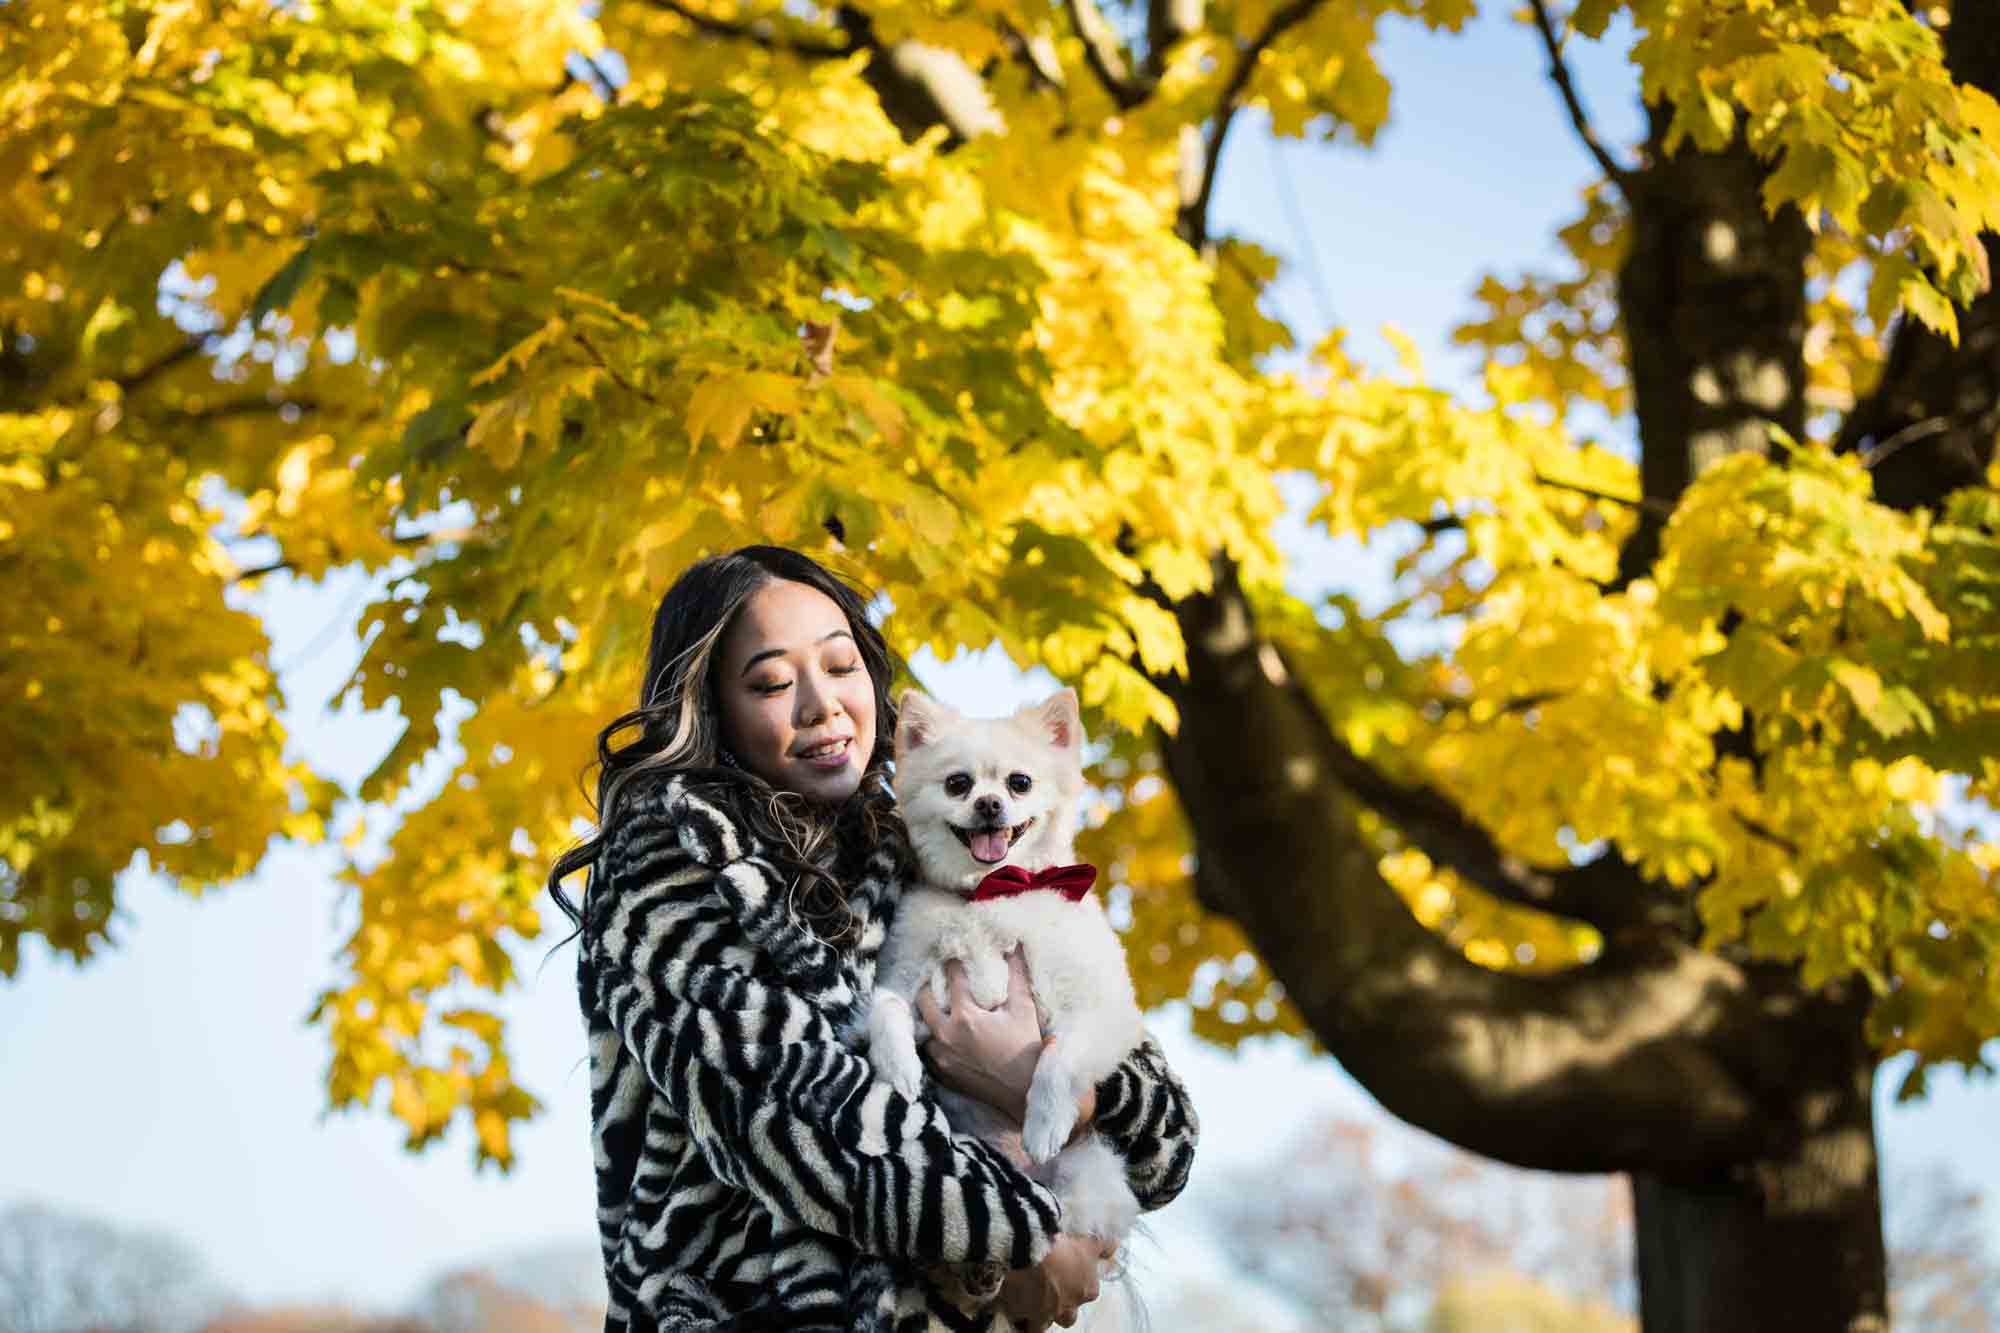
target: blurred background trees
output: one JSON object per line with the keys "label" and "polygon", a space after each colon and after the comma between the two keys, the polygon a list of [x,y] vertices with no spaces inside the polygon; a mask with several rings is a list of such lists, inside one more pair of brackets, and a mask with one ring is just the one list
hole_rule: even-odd
{"label": "blurred background trees", "polygon": [[0,1328],[10,1333],[195,1333],[222,1303],[223,1295],[206,1274],[202,1257],[172,1235],[120,1226],[24,1200],[0,1207]]}
{"label": "blurred background trees", "polygon": [[[1230,1262],[1222,1278],[1193,1282],[1160,1267],[1158,1246],[1141,1238],[1130,1255],[1155,1328],[1198,1333],[1633,1333],[1637,1326],[1629,1194],[1609,1178],[1583,1180],[1502,1167],[1386,1121],[1330,1116],[1299,1127],[1275,1142],[1268,1158],[1204,1186],[1194,1223]],[[169,1235],[113,1226],[45,1206],[18,1203],[0,1210],[0,1333],[593,1333],[602,1323],[602,1278],[596,1246],[588,1239],[495,1255],[442,1272],[420,1286],[403,1310],[364,1310],[336,1303],[257,1308],[231,1298],[206,1276],[203,1258]],[[1901,1333],[2000,1333],[2000,1254],[1988,1236],[1987,1198],[1936,1164],[1889,1178],[1887,1217],[1894,1326]],[[1251,1286],[1269,1293],[1283,1320],[1265,1322],[1245,1295]]]}

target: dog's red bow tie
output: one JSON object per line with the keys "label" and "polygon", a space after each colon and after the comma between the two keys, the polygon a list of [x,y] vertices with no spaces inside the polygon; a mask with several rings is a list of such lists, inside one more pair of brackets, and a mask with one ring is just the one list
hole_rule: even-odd
{"label": "dog's red bow tie", "polygon": [[971,901],[978,902],[1008,897],[1034,890],[1054,890],[1071,902],[1081,901],[1088,893],[1097,875],[1097,868],[1089,863],[1049,867],[1032,873],[1013,866],[1004,866],[986,875],[974,891]]}

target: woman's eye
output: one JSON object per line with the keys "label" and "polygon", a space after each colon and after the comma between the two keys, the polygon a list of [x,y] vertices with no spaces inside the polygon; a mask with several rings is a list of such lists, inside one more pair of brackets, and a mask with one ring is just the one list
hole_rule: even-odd
{"label": "woman's eye", "polygon": [[781,692],[789,687],[790,681],[776,681],[774,682],[761,682],[751,685],[752,690],[761,695],[769,696]]}
{"label": "woman's eye", "polygon": [[850,664],[828,667],[828,673],[837,676],[844,676],[852,674],[861,669],[859,662]]}
{"label": "woman's eye", "polygon": [[1033,785],[1032,777],[1024,773],[1017,772],[1010,775],[1007,781],[1008,789],[1016,796],[1025,795],[1030,791]]}
{"label": "woman's eye", "polygon": [[973,781],[969,775],[961,773],[948,776],[943,785],[947,795],[956,798],[963,797],[972,789]]}

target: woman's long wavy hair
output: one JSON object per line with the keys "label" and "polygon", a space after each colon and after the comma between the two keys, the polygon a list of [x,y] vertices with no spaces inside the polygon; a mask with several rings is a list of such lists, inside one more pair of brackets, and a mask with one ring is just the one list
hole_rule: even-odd
{"label": "woman's long wavy hair", "polygon": [[[833,868],[839,852],[873,847],[896,826],[886,774],[896,726],[891,686],[900,664],[865,613],[865,598],[817,562],[790,549],[760,545],[701,560],[683,572],[663,597],[654,618],[639,705],[600,731],[596,744],[596,830],[556,860],[548,880],[549,895],[580,930],[584,911],[563,892],[562,882],[578,870],[593,869],[625,802],[667,774],[678,774],[709,790],[785,860],[791,879],[794,916],[831,944],[847,943],[857,928]],[[723,743],[717,669],[720,645],[750,597],[777,579],[795,582],[822,592],[840,608],[874,688],[877,735],[858,790],[837,808],[773,786],[735,762]]]}

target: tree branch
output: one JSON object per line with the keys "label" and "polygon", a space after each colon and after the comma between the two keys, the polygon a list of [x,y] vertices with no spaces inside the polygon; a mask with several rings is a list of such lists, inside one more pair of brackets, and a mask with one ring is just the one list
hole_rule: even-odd
{"label": "tree branch", "polygon": [[167,371],[206,350],[216,336],[210,332],[193,335],[142,369],[114,380],[123,394],[127,396]]}
{"label": "tree branch", "polygon": [[290,559],[281,559],[261,566],[239,570],[225,582],[230,585],[242,584],[273,573],[288,570],[294,566]]}
{"label": "tree branch", "polygon": [[573,333],[575,338],[589,356],[619,387],[649,403],[657,405],[659,401],[655,395],[633,383],[614,366],[609,361],[580,328]]}
{"label": "tree branch", "polygon": [[[1543,1169],[1698,1171],[1750,1155],[1767,1128],[1756,1095],[1721,1056],[1759,1019],[1752,978],[1736,964],[1661,931],[1579,968],[1540,978],[1497,973],[1473,965],[1417,922],[1376,869],[1377,846],[1361,826],[1343,774],[1419,816],[1451,824],[1453,813],[1403,787],[1354,769],[1299,683],[1272,668],[1228,563],[1220,561],[1215,588],[1175,606],[1188,648],[1188,676],[1168,683],[1182,717],[1178,732],[1160,739],[1169,774],[1197,835],[1196,885],[1202,902],[1238,920],[1330,1052],[1394,1113],[1477,1152]],[[1602,865],[1577,872],[1618,877]]]}
{"label": "tree branch", "polygon": [[1561,95],[1577,134],[1608,177],[1630,197],[1630,171],[1614,159],[1597,134],[1582,103],[1562,54],[1562,42],[1556,31],[1545,0],[1531,0],[1533,16],[1551,65],[1551,76]]}
{"label": "tree branch", "polygon": [[1010,57],[1026,69],[1031,86],[1038,90],[1062,91],[1067,85],[1059,54],[1046,29],[1031,36],[1004,19],[998,22]]}
{"label": "tree branch", "polygon": [[1733,816],[1744,829],[1756,837],[1769,843],[1793,858],[1802,858],[1805,854],[1802,848],[1794,841],[1773,830],[1759,821],[1738,811],[1732,811]]}
{"label": "tree branch", "polygon": [[[1432,787],[1390,779],[1352,750],[1322,720],[1322,750],[1335,779],[1358,800],[1388,819],[1435,864],[1449,869],[1474,886],[1510,902],[1581,920],[1608,933],[1662,918],[1663,907],[1678,915],[1679,905],[1609,851],[1583,866],[1539,867],[1504,851],[1486,830],[1467,817],[1455,803]],[[1264,644],[1257,652],[1278,656],[1280,670],[1274,673],[1268,659],[1260,662],[1266,674],[1288,679],[1291,672],[1274,645]],[[1510,702],[1504,711],[1525,713],[1555,697],[1541,694]]]}
{"label": "tree branch", "polygon": [[596,90],[601,100],[609,106],[616,103],[618,92],[618,85],[598,63],[591,54],[580,50],[575,53],[583,65],[590,71],[597,86]]}
{"label": "tree branch", "polygon": [[1905,447],[1948,431],[1953,424],[1949,418],[1939,416],[1927,418],[1904,427],[1880,442],[1862,450],[1860,460],[1863,467],[1872,470],[1892,457]]}
{"label": "tree branch", "polygon": [[1164,73],[1167,56],[1175,44],[1201,30],[1204,24],[1205,0],[1148,0],[1146,75],[1155,86]]}
{"label": "tree branch", "polygon": [[677,0],[649,0],[654,6],[675,14],[703,33],[728,39],[747,42],[769,51],[781,52],[809,59],[838,59],[853,54],[854,47],[779,35],[767,18],[744,24],[732,23],[695,10]]}
{"label": "tree branch", "polygon": [[884,112],[906,137],[913,140],[935,125],[944,125],[949,132],[947,146],[952,148],[984,133],[1004,130],[1004,123],[981,76],[956,51],[911,40],[885,44],[877,34],[871,16],[852,4],[841,5],[835,13],[836,21],[850,42],[850,51],[866,50],[871,57],[862,74],[877,96]]}
{"label": "tree branch", "polygon": [[1654,497],[1632,498],[1613,494],[1578,484],[1547,477],[1536,472],[1535,479],[1537,484],[1545,487],[1567,491],[1601,501],[1620,505],[1665,517],[1670,517],[1675,506],[1671,503]]}
{"label": "tree branch", "polygon": [[1094,76],[1121,111],[1129,111],[1152,97],[1165,70],[1167,56],[1175,44],[1202,28],[1204,0],[1149,0],[1147,50],[1143,68],[1136,71],[1119,37],[1106,20],[1094,0],[1064,0],[1076,33],[1083,43],[1086,61]]}
{"label": "tree branch", "polygon": [[1183,204],[1176,229],[1190,246],[1198,251],[1207,243],[1207,218],[1225,138],[1262,53],[1287,31],[1311,15],[1323,0],[1294,0],[1270,14],[1262,30],[1241,53],[1218,102],[1204,149],[1197,193],[1192,201]]}
{"label": "tree branch", "polygon": [[197,410],[176,408],[163,414],[166,420],[176,425],[196,424],[238,417],[265,415],[282,415],[288,410],[301,414],[320,411],[323,405],[316,399],[283,399],[275,400],[263,397],[250,397]]}
{"label": "tree branch", "polygon": [[1119,40],[1092,0],[1066,0],[1068,12],[1077,33],[1083,44],[1087,63],[1097,80],[1121,111],[1129,110],[1145,101],[1152,91],[1151,81],[1134,79]]}

